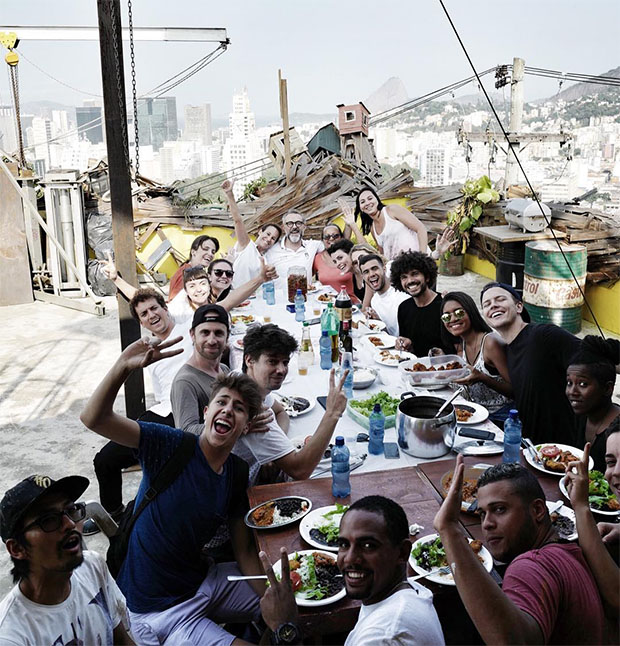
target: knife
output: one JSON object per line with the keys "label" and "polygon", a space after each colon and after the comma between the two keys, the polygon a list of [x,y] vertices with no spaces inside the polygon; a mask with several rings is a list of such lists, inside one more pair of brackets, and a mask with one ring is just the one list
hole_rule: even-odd
{"label": "knife", "polygon": [[[368,454],[362,454],[357,460],[350,465],[350,472],[356,469],[361,466],[364,462]],[[309,479],[312,479],[330,471],[331,469],[331,464],[329,467],[323,468],[317,471],[310,475]]]}
{"label": "knife", "polygon": [[528,451],[530,455],[535,462],[539,464],[543,464],[543,460],[539,452],[533,444],[529,438],[522,438],[522,444]]}

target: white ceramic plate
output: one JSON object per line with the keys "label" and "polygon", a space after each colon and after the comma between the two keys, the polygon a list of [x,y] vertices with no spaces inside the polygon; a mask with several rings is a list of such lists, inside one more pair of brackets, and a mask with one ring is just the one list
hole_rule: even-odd
{"label": "white ceramic plate", "polygon": [[[562,472],[553,471],[546,468],[543,465],[536,462],[528,450],[524,448],[523,453],[526,460],[531,466],[540,471],[547,474],[555,475],[562,478],[565,474]],[[583,450],[567,445],[556,443],[544,443],[542,444],[535,445],[538,451],[547,446],[556,446],[563,451],[568,451],[574,455],[579,460],[581,460],[583,456]],[[594,465],[593,459],[590,456],[589,463],[589,470],[592,470]]]}
{"label": "white ceramic plate", "polygon": [[[451,572],[444,574],[435,574],[426,578],[426,580],[437,583],[447,585],[456,585]],[[493,560],[489,551],[483,546],[479,554],[482,559],[485,568],[489,573],[493,567]],[[410,552],[409,560],[409,564],[417,574],[424,574],[430,571],[420,566]],[[433,542],[439,535],[435,533],[421,538],[414,542],[412,546],[412,551],[419,543],[428,543]],[[474,541],[468,538],[469,543]]]}
{"label": "white ceramic plate", "polygon": [[484,422],[489,416],[488,410],[483,406],[473,402],[467,401],[465,402],[454,402],[453,404],[455,408],[460,408],[473,410],[473,414],[467,421],[461,422],[457,420],[457,425],[475,425]]}
{"label": "white ceramic plate", "polygon": [[[395,347],[396,337],[382,332],[376,333],[373,332],[362,337],[364,342],[370,350],[385,349],[390,349]],[[373,343],[370,338],[377,340],[377,344]],[[381,345],[377,345],[380,341]]]}
{"label": "white ceramic plate", "polygon": [[[273,529],[280,528],[298,521],[303,518],[306,514],[310,512],[312,508],[312,504],[311,500],[302,496],[285,496],[283,497],[269,500],[259,504],[254,507],[247,512],[244,521],[247,526],[253,529],[263,530],[264,529]],[[287,519],[282,522],[264,526],[256,525],[252,519],[252,513],[264,505],[280,500],[288,499],[289,498],[293,498],[301,500],[307,504],[307,508],[295,516]]]}
{"label": "white ceramic plate", "polygon": [[[299,593],[295,593],[295,597],[297,605],[303,607],[317,607],[329,605],[345,597],[346,595],[346,589],[344,586],[336,595],[319,600],[310,600],[299,596]],[[290,554],[289,555],[289,561],[295,553],[301,556],[317,552],[336,561],[334,554],[320,549],[316,549],[314,550],[299,550]],[[281,569],[280,558],[273,565],[273,570],[277,577],[281,575]]]}
{"label": "white ceramic plate", "polygon": [[260,322],[262,321],[262,319],[253,314],[247,313],[237,313],[233,311],[231,314],[231,322],[233,326],[249,325],[253,323]]}
{"label": "white ceramic plate", "polygon": [[[303,518],[299,528],[300,533],[302,537],[307,543],[316,548],[332,552],[338,552],[338,546],[330,547],[312,538],[310,531],[320,526],[329,520],[322,517],[323,515],[337,509],[336,505],[331,505],[315,509]],[[339,514],[331,517],[337,520],[338,525],[342,516],[343,515]]]}
{"label": "white ceramic plate", "polygon": [[[290,418],[291,417],[296,417],[304,415],[312,411],[315,406],[316,401],[313,397],[309,396],[304,396],[299,394],[291,395],[285,395],[278,393],[273,393],[284,407]],[[305,409],[301,411],[290,410],[291,406],[287,405],[286,401],[295,398],[302,398],[309,402],[309,406]]]}
{"label": "white ceramic plate", "polygon": [[[602,515],[610,517],[616,517],[620,515],[620,511],[603,511],[590,506],[590,508],[593,513]],[[559,488],[561,492],[568,501],[570,498],[567,490],[565,476],[559,481]]]}
{"label": "white ceramic plate", "polygon": [[244,348],[243,337],[240,337],[235,339],[232,345],[237,349],[243,352]]}
{"label": "white ceramic plate", "polygon": [[[390,358],[383,358],[379,350],[379,352],[374,353],[373,358],[375,362],[383,366],[390,367],[397,367],[401,361]],[[400,351],[400,358],[404,361],[409,360],[415,358],[415,356],[405,351]],[[399,351],[389,350],[390,355],[399,356]]]}
{"label": "white ceramic plate", "polygon": [[[574,511],[569,507],[564,505],[555,512],[560,515],[566,517],[572,521],[575,526],[575,529],[573,533],[567,536],[561,536],[566,540],[572,541],[578,538],[576,527],[576,520]],[[548,509],[549,509],[557,503],[552,501],[546,501]]]}
{"label": "white ceramic plate", "polygon": [[360,318],[355,320],[358,325],[358,331],[362,334],[377,334],[382,332],[386,329],[386,324],[382,321],[377,319],[376,321],[372,319],[368,320],[364,318]]}

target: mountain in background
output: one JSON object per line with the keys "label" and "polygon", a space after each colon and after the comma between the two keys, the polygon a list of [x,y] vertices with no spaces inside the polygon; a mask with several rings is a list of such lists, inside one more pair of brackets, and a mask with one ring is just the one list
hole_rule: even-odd
{"label": "mountain in background", "polygon": [[[549,101],[556,101],[561,100],[568,102],[576,100],[583,97],[604,92],[616,92],[620,93],[620,88],[608,86],[600,84],[586,83],[577,83],[568,87],[555,95],[547,98],[536,101],[533,103],[543,103]],[[620,78],[620,67],[617,67],[600,75],[600,76],[614,78]]]}
{"label": "mountain in background", "polygon": [[367,98],[363,102],[366,107],[370,110],[371,115],[386,111],[407,102],[409,99],[405,86],[401,79],[397,77],[391,77],[376,90]]}

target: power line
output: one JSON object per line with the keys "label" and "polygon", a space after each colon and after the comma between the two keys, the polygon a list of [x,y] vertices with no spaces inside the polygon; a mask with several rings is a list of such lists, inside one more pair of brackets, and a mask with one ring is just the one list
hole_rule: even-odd
{"label": "power line", "polygon": [[263,157],[232,168],[214,175],[210,175],[208,178],[199,179],[189,183],[180,188],[184,189],[193,185],[204,182],[208,182],[216,177],[223,177],[236,170],[244,168],[248,166],[269,160],[269,157]]}
{"label": "power line", "polygon": [[[519,157],[513,147],[512,149],[515,159],[537,204],[541,214],[545,220],[556,244],[585,303],[602,337],[604,338],[604,334],[579,282],[570,264],[554,231],[551,227],[551,222],[544,213],[539,199],[527,175]],[[508,135],[486,90],[479,80],[479,75],[455,26],[444,4],[443,0],[438,0],[473,71],[480,84],[480,86],[508,144],[509,150],[511,147]]]}

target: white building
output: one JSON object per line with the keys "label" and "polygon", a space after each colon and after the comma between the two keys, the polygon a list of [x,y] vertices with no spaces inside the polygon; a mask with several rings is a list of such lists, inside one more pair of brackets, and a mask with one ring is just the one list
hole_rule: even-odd
{"label": "white building", "polygon": [[183,134],[183,140],[194,140],[198,141],[205,146],[210,146],[212,143],[212,131],[211,108],[211,104],[204,104],[198,106],[186,105],[184,109],[185,121],[185,128]]}
{"label": "white building", "polygon": [[14,112],[12,106],[8,105],[0,105],[0,148],[6,152],[11,153],[17,150],[17,142]]}

